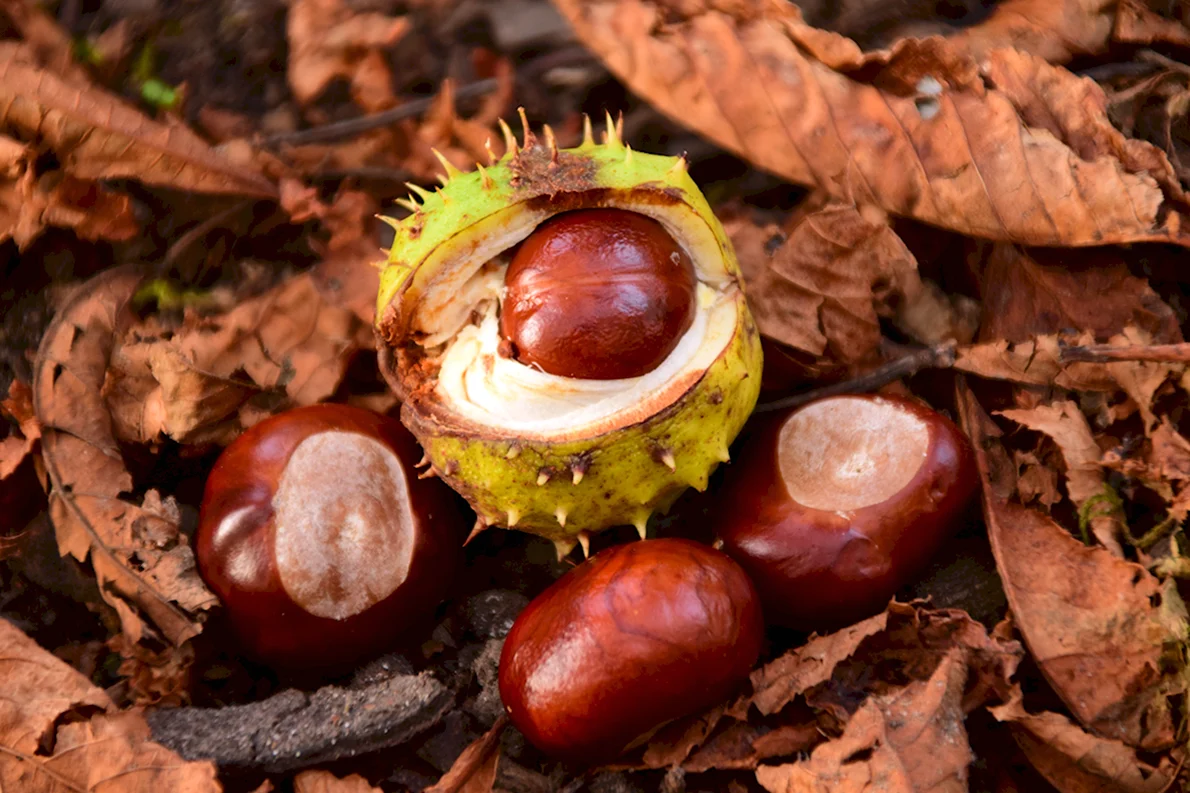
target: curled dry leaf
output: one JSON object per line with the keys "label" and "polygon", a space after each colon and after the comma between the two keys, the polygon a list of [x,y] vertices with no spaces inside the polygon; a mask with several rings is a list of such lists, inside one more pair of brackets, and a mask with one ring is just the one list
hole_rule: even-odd
{"label": "curled dry leaf", "polygon": [[507,717],[502,715],[487,732],[464,749],[448,771],[434,785],[425,789],[425,793],[492,793],[495,782],[500,754],[500,738],[508,724]]}
{"label": "curled dry leaf", "polygon": [[1096,736],[1088,733],[1064,716],[1050,712],[1031,714],[1025,710],[1021,694],[1018,689],[1009,702],[988,709],[998,720],[1011,724],[1014,738],[1034,768],[1061,793],[1097,793],[1108,790],[1124,793],[1165,793],[1176,774],[1170,757],[1162,758],[1157,768],[1138,758],[1136,750],[1119,741]]}
{"label": "curled dry leaf", "polygon": [[33,62],[19,45],[0,41],[0,123],[22,136],[32,137],[52,147],[64,171],[75,179],[90,180],[132,178],[151,185],[208,193],[224,193],[266,198],[275,195],[273,183],[244,166],[231,164],[184,125],[157,122],[97,86],[74,86]]}
{"label": "curled dry leaf", "polygon": [[62,791],[110,791],[114,793],[157,793],[168,790],[183,793],[219,793],[215,764],[208,762],[185,762],[174,753],[150,741],[148,725],[139,713],[116,713],[109,697],[81,674],[47,652],[5,620],[0,620],[0,675],[5,681],[4,695],[0,699],[0,789],[33,793],[58,793]]}
{"label": "curled dry leaf", "polygon": [[[871,359],[877,353],[881,338],[879,318],[893,315],[892,301],[909,289],[921,288],[915,259],[895,233],[878,217],[870,221],[857,207],[834,205],[797,217],[783,235],[784,241],[770,252],[745,242],[739,248],[750,301],[760,331],[766,336],[818,357],[829,355],[844,362],[855,363]],[[737,219],[728,226],[733,239],[756,231],[746,227],[747,220]]]}
{"label": "curled dry leaf", "polygon": [[6,437],[0,439],[0,480],[9,477],[32,452],[41,434],[40,425],[33,409],[32,392],[28,385],[15,379],[10,385],[8,397],[0,402],[0,418],[8,418],[17,422],[17,429]]}
{"label": "curled dry leaf", "polygon": [[379,208],[375,199],[360,190],[341,190],[329,205],[318,200],[314,189],[305,187],[292,180],[284,180],[281,191],[281,205],[297,223],[316,218],[329,235],[325,245],[315,242],[321,249],[322,260],[311,271],[320,291],[331,305],[348,307],[368,328],[372,325],[379,282],[379,270],[375,264],[384,257],[377,244],[374,229]]}
{"label": "curled dry leaf", "polygon": [[[336,77],[352,81],[354,97],[367,99],[362,106],[368,110],[378,110],[393,102],[390,73],[379,52],[400,40],[411,27],[409,19],[389,17],[378,13],[358,13],[341,0],[299,0],[291,4],[287,17],[287,33],[290,50],[288,61],[288,80],[298,102],[305,105],[317,98]],[[382,96],[387,79],[388,97]]]}
{"label": "curled dry leaf", "polygon": [[135,489],[122,457],[102,391],[117,324],[140,279],[126,270],[114,269],[98,276],[76,292],[47,329],[38,352],[33,385],[35,410],[42,427],[43,458],[51,486],[50,509],[60,552],[81,561],[90,560],[105,600],[115,609],[130,641],[139,641],[146,630],[142,614],[175,646],[200,632],[200,614],[216,602],[199,577],[191,549],[179,532],[177,505],[150,492],[139,505],[125,497]]}
{"label": "curled dry leaf", "polygon": [[1021,342],[1037,336],[1074,330],[1090,332],[1096,339],[1106,339],[1134,326],[1148,332],[1157,343],[1175,343],[1183,340],[1176,314],[1152,289],[1146,280],[1133,276],[1121,256],[1105,252],[1024,250],[1012,245],[1001,243],[994,246],[983,269],[980,289],[983,306],[980,333],[980,341],[1002,340]]}
{"label": "curled dry leaf", "polygon": [[1181,47],[1190,46],[1190,29],[1180,21],[1161,16],[1155,11],[1146,6],[1143,0],[1121,0],[1116,5],[1116,15],[1114,38],[1118,42],[1130,44],[1145,44],[1166,43]]}
{"label": "curled dry leaf", "polygon": [[1005,48],[1028,53],[1055,64],[1066,63],[1079,56],[1096,55],[1105,51],[1112,36],[1116,3],[1111,0],[1004,0],[995,6],[987,19],[956,34],[951,39],[969,50],[974,58],[981,59],[994,50]]}
{"label": "curled dry leaf", "polygon": [[380,789],[373,786],[363,777],[355,774],[342,778],[337,777],[329,771],[319,769],[302,771],[293,780],[294,793],[382,793]]}
{"label": "curled dry leaf", "polygon": [[787,765],[758,767],[757,780],[771,793],[860,793],[871,790],[874,783],[889,793],[923,791],[958,793],[967,790],[968,766],[973,758],[964,725],[963,692],[968,670],[961,649],[955,648],[945,655],[928,680],[916,680],[888,695],[871,697],[851,716],[842,735],[817,747],[808,760]]}
{"label": "curled dry leaf", "polygon": [[1116,556],[1123,557],[1124,553],[1120,541],[1126,531],[1120,510],[1104,502],[1103,495],[1107,484],[1101,463],[1102,453],[1092,434],[1090,426],[1077,404],[1069,400],[1059,400],[1047,405],[1039,405],[1033,408],[1003,410],[996,413],[1052,438],[1060,450],[1066,466],[1067,493],[1081,516],[1090,513],[1089,524],[1097,540]]}
{"label": "curled dry leaf", "polygon": [[1095,340],[1088,333],[1071,339],[1053,333],[1016,343],[1000,340],[963,346],[956,350],[954,369],[990,379],[1005,380],[1023,385],[1051,387],[1056,386],[1069,390],[1097,392],[1112,392],[1118,389],[1118,383],[1103,363],[1065,363],[1062,358],[1062,347],[1067,344],[1090,344]]}
{"label": "curled dry leaf", "polygon": [[[989,634],[983,626],[961,610],[930,610],[921,605],[892,602],[887,611],[832,634],[816,637],[751,673],[752,691],[736,700],[665,728],[651,739],[640,763],[632,767],[662,768],[678,765],[690,773],[718,769],[754,769],[763,761],[809,750],[840,723],[882,743],[885,716],[904,747],[917,741],[912,735],[931,735],[936,714],[955,705],[960,730],[964,714],[990,700],[1003,700],[1010,689],[1009,681],[1023,654],[1019,643]],[[958,675],[957,699],[923,704],[946,687],[951,674]],[[790,774],[804,774],[806,768],[796,763],[768,778],[776,786]],[[869,715],[860,715],[870,704],[876,708]],[[948,726],[955,720],[949,712],[943,720]],[[908,753],[920,755],[920,745]],[[833,757],[834,748],[822,757]],[[793,786],[791,790],[816,789]]]}
{"label": "curled dry leaf", "polygon": [[59,171],[52,171],[39,177],[34,174],[32,159],[26,159],[16,164],[17,177],[0,182],[0,242],[12,238],[23,251],[49,226],[72,228],[83,239],[119,241],[131,239],[139,230],[129,197],[112,191],[97,183],[78,179]]}
{"label": "curled dry leaf", "polygon": [[306,405],[324,400],[337,389],[354,354],[372,344],[370,329],[348,308],[330,303],[319,291],[311,274],[304,273],[288,278],[260,296],[242,301],[226,314],[207,316],[188,311],[180,328],[164,334],[151,318],[145,325],[120,326],[121,338],[111,354],[111,365],[102,392],[111,413],[116,438],[148,443],[166,436],[185,443],[226,443],[270,410],[253,402],[250,397],[266,392],[282,396],[285,404]]}
{"label": "curled dry leaf", "polygon": [[1010,501],[1015,472],[998,438],[1000,432],[966,387],[959,393],[959,411],[964,428],[972,440],[983,485],[984,514],[995,559],[1016,624],[1041,672],[1081,723],[1101,736],[1153,752],[1170,748],[1175,738],[1170,698],[1184,690],[1183,670],[1171,667],[1171,650],[1187,638],[1186,622],[1175,613],[1176,591],[1162,585],[1140,565],[1118,558],[1103,548],[1085,546],[1046,515]]}
{"label": "curled dry leaf", "polygon": [[[875,76],[870,84],[838,73],[820,58],[846,48],[803,24],[792,4],[748,2],[733,4],[655,0],[555,0],[582,40],[633,90],[663,112],[760,167],[789,180],[813,186],[845,202],[876,205],[886,211],[973,236],[1036,245],[1082,246],[1150,240],[1186,244],[1180,192],[1168,194],[1170,164],[1156,147],[1110,135],[1102,90],[1036,58],[1030,71],[1050,85],[1080,84],[1091,99],[1081,111],[1110,145],[1089,146],[1085,139],[1067,141],[1046,125],[1036,126],[1023,116],[1023,108],[1037,98],[1030,87],[1019,97],[983,74],[963,46],[941,39],[906,40],[865,65]],[[1006,58],[1011,66],[1032,56],[1011,53]]]}

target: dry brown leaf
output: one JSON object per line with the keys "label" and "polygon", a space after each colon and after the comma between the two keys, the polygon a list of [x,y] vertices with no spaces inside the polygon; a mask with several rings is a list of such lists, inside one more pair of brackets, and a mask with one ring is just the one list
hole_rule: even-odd
{"label": "dry brown leaf", "polygon": [[[90,708],[107,709],[113,705],[106,693],[76,671],[44,650],[7,620],[0,619],[0,679],[4,679],[4,693],[0,700],[0,745],[25,755],[35,754],[59,716],[69,711]],[[0,752],[0,780],[8,777],[12,769],[4,766],[12,760]]]}
{"label": "dry brown leaf", "polygon": [[101,392],[117,326],[140,279],[128,270],[109,270],[86,283],[64,305],[42,339],[37,358],[33,385],[35,410],[42,427],[43,456],[51,485],[50,509],[60,552],[81,561],[90,560],[105,600],[117,611],[124,631],[134,643],[143,637],[146,627],[139,614],[146,615],[171,644],[180,645],[200,631],[200,614],[217,602],[197,573],[193,553],[179,530],[177,504],[150,491],[139,505],[123,498],[135,488],[124,463]]}
{"label": "dry brown leaf", "polygon": [[[381,106],[392,101],[391,74],[383,60],[375,57],[382,50],[396,43],[409,31],[411,24],[408,19],[389,17],[379,13],[358,13],[341,0],[297,0],[290,5],[287,17],[287,33],[289,45],[288,80],[295,97],[303,105],[317,98],[335,78],[344,78],[353,83],[353,97],[365,100],[364,109],[380,109],[367,107],[379,98]],[[389,80],[388,97],[383,97],[382,87],[385,76]],[[358,86],[354,83],[358,74],[360,82]]]}
{"label": "dry brown leaf", "polygon": [[834,633],[812,638],[809,642],[754,671],[751,676],[753,691],[752,702],[763,715],[770,715],[779,711],[801,694],[831,678],[838,663],[851,656],[865,639],[885,630],[887,626],[889,613],[886,611]]}
{"label": "dry brown leaf", "polygon": [[111,412],[117,437],[142,443],[168,436],[184,443],[227,443],[243,429],[263,417],[251,396],[265,392],[282,396],[289,405],[308,405],[325,400],[337,390],[353,356],[373,343],[370,329],[349,308],[333,304],[318,291],[313,274],[303,273],[287,279],[261,296],[242,301],[226,314],[203,316],[188,311],[181,327],[168,334],[154,332],[155,320],[123,329],[125,341],[114,350],[103,393]]}
{"label": "dry brown leaf", "polygon": [[137,706],[165,706],[174,707],[190,704],[190,672],[194,659],[194,649],[190,643],[177,647],[169,645],[158,651],[133,642],[126,634],[120,633],[108,641],[107,646],[122,657],[118,672],[127,687],[126,700]]}
{"label": "dry brown leaf", "polygon": [[[1004,700],[1023,652],[1019,643],[988,632],[963,611],[928,609],[919,603],[907,604],[893,602],[885,612],[830,635],[815,638],[752,673],[753,692],[697,716],[668,726],[651,739],[640,763],[623,766],[630,768],[658,768],[678,766],[692,773],[718,769],[750,769],[772,757],[788,757],[812,748],[824,733],[820,718],[829,726],[847,722],[864,701],[893,702],[904,693],[906,679],[925,686],[949,656],[957,658],[967,685],[960,687],[960,711],[968,712],[990,700]],[[908,735],[926,726],[905,710],[892,728]],[[891,677],[881,670],[897,669]]]}
{"label": "dry brown leaf", "polygon": [[28,385],[18,380],[14,380],[10,385],[8,397],[0,402],[0,418],[9,417],[18,423],[19,430],[0,440],[0,479],[8,478],[32,452],[41,434],[40,425],[33,409],[32,392]]}
{"label": "dry brown leaf", "polygon": [[807,761],[779,766],[763,766],[757,769],[757,780],[772,793],[842,793],[871,791],[931,791],[960,793],[967,790],[967,769],[973,757],[967,741],[962,703],[966,669],[961,649],[956,648],[946,654],[928,681],[915,680],[893,694],[868,699],[848,722],[843,735],[816,748]]}
{"label": "dry brown leaf", "polygon": [[[878,205],[886,211],[973,236],[1032,245],[1081,246],[1144,240],[1190,243],[1175,196],[1161,191],[1171,167],[1159,149],[1137,141],[1126,141],[1129,158],[1121,162],[1116,151],[1096,150],[1091,158],[1045,128],[1022,121],[1016,96],[985,84],[974,61],[961,46],[938,38],[899,41],[873,80],[887,89],[852,79],[807,55],[806,28],[792,5],[755,1],[730,4],[649,0],[555,0],[582,40],[634,91],[663,112],[760,167],[795,182],[811,185],[847,203]],[[1106,130],[1104,95],[1092,82],[1085,90],[1095,98],[1083,112]],[[1139,161],[1160,163],[1160,173],[1134,169]],[[1032,73],[1041,77],[1048,65],[1036,58]],[[1010,64],[1031,57],[1009,53]]]}
{"label": "dry brown leaf", "polygon": [[272,197],[276,192],[272,182],[244,167],[231,164],[185,126],[154,121],[116,97],[95,86],[73,86],[32,62],[18,45],[0,41],[0,122],[10,129],[52,146],[64,171],[79,180],[133,178],[148,184],[198,192],[235,194],[257,197]]}
{"label": "dry brown leaf", "polygon": [[[114,706],[107,695],[74,669],[47,652],[5,620],[0,620],[0,675],[6,683],[0,702],[0,789],[33,793],[59,793],[63,791],[109,791],[113,793],[158,793],[163,790],[184,793],[219,793],[215,764],[208,762],[187,762],[165,748],[151,742],[149,729],[143,717],[136,713],[112,713]],[[54,733],[52,728],[70,713],[90,720],[65,722]]]}
{"label": "dry brown leaf", "polygon": [[382,793],[381,789],[373,786],[363,777],[357,774],[352,774],[341,779],[328,771],[319,769],[303,771],[296,776],[293,782],[294,788],[294,793]]}
{"label": "dry brown leaf", "polygon": [[1074,330],[1090,332],[1097,340],[1105,340],[1132,325],[1146,330],[1157,343],[1175,343],[1183,340],[1176,314],[1150,287],[1147,281],[1132,275],[1121,257],[1107,253],[1078,251],[1025,251],[1009,244],[996,244],[989,256],[981,277],[982,319],[980,326],[980,341],[1003,339],[1016,343],[1037,336]]}
{"label": "dry brown leaf", "polygon": [[1120,0],[1116,5],[1116,18],[1113,36],[1116,41],[1129,44],[1143,44],[1166,43],[1181,47],[1190,47],[1190,31],[1184,23],[1158,15],[1139,0]]}
{"label": "dry brown leaf", "polygon": [[80,180],[55,170],[36,179],[30,164],[26,163],[24,173],[0,184],[0,242],[12,238],[23,251],[49,226],[72,228],[81,237],[88,240],[122,241],[132,238],[139,230],[129,197],[109,190],[98,183]]}
{"label": "dry brown leaf", "polygon": [[8,0],[0,9],[0,13],[8,17],[20,33],[23,40],[22,44],[31,52],[38,62],[50,71],[75,84],[84,85],[90,82],[86,70],[74,61],[74,43],[70,35],[54,18],[34,0]]}
{"label": "dry brown leaf", "polygon": [[297,223],[310,218],[318,220],[330,236],[320,251],[322,258],[312,272],[321,292],[331,304],[350,308],[365,326],[371,327],[375,311],[376,295],[379,288],[379,269],[376,265],[384,260],[386,253],[377,246],[374,228],[379,208],[374,198],[361,191],[345,190],[337,194],[330,206],[317,200],[315,191],[303,189],[293,182],[282,185],[282,206]]}
{"label": "dry brown leaf", "polygon": [[1017,490],[1022,502],[1028,504],[1035,500],[1042,504],[1047,510],[1062,500],[1062,496],[1058,488],[1058,473],[1052,466],[1045,464],[1032,452],[1013,451],[1013,459],[1017,469]]}
{"label": "dry brown leaf", "polygon": [[757,768],[762,761],[777,757],[790,757],[809,750],[822,739],[821,729],[817,723],[811,722],[779,725],[775,727],[759,726],[744,722],[736,722],[710,739],[687,759],[681,762],[681,768],[690,773],[699,773],[711,770],[752,770]]}
{"label": "dry brown leaf", "polygon": [[1114,392],[1119,386],[1104,364],[1092,363],[1078,363],[1062,364],[1060,355],[1063,342],[1078,343],[1092,343],[1093,339],[1088,334],[1072,340],[1053,335],[1045,335],[1017,343],[1001,340],[958,347],[954,369],[982,377],[1009,381],[1025,385],[1056,386],[1070,390],[1098,392]]}
{"label": "dry brown leaf", "polygon": [[1116,3],[1112,0],[1004,0],[995,6],[987,19],[952,36],[951,40],[969,49],[973,57],[979,59],[1000,48],[1015,49],[1057,64],[1066,63],[1079,56],[1096,55],[1105,51],[1112,35]]}
{"label": "dry brown leaf", "polygon": [[1181,690],[1183,682],[1168,671],[1163,656],[1186,635],[1186,626],[1168,614],[1161,604],[1172,597],[1143,566],[1116,557],[1102,548],[1085,546],[1043,513],[1006,500],[1015,471],[998,439],[999,431],[967,388],[960,389],[959,408],[964,428],[972,440],[983,484],[985,517],[994,556],[1016,624],[1042,673],[1079,721],[1102,736],[1151,751],[1165,750],[1174,744],[1174,729],[1169,698]]}
{"label": "dry brown leaf", "polygon": [[[879,317],[893,314],[892,301],[909,289],[920,288],[916,260],[886,222],[869,220],[856,207],[833,205],[798,217],[787,231],[785,241],[763,260],[741,258],[750,301],[760,331],[768,337],[817,356],[827,355],[852,364],[869,359],[877,352],[881,338]],[[745,253],[752,253],[752,246],[740,246]],[[731,225],[740,234],[739,223]]]}
{"label": "dry brown leaf", "polygon": [[492,793],[494,787],[500,755],[500,746],[499,741],[508,723],[506,717],[501,717],[484,735],[474,741],[460,754],[446,774],[441,777],[437,783],[425,789],[425,793]]}
{"label": "dry brown leaf", "polygon": [[1081,515],[1086,508],[1094,515],[1089,522],[1094,535],[1102,545],[1118,557],[1125,556],[1120,541],[1127,531],[1120,510],[1103,505],[1087,504],[1093,499],[1102,499],[1107,484],[1101,463],[1102,453],[1092,434],[1090,426],[1077,404],[1069,400],[1059,400],[1047,405],[1041,405],[1028,409],[1013,409],[996,412],[1001,415],[1053,439],[1061,452],[1066,465],[1067,493]]}
{"label": "dry brown leaf", "polygon": [[1034,768],[1062,793],[1100,793],[1108,790],[1123,793],[1165,793],[1174,776],[1171,761],[1165,757],[1157,769],[1138,758],[1136,750],[1118,741],[1091,735],[1062,715],[1050,712],[1031,714],[1025,710],[1019,690],[1008,703],[988,709],[997,719],[1012,724],[1014,738]]}
{"label": "dry brown leaf", "polygon": [[[1157,418],[1152,409],[1153,400],[1158,391],[1172,375],[1182,375],[1186,370],[1186,365],[1148,361],[1120,361],[1106,364],[1106,368],[1121,388],[1134,401],[1142,416],[1146,433],[1150,432],[1157,422]],[[1118,346],[1145,345],[1153,343],[1152,337],[1142,329],[1129,327],[1120,334],[1111,338],[1108,343]]]}

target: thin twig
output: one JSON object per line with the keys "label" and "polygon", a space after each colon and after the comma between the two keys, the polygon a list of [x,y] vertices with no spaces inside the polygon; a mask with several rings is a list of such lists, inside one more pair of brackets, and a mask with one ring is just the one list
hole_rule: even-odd
{"label": "thin twig", "polygon": [[758,405],[754,412],[760,413],[794,408],[818,399],[843,394],[868,392],[901,378],[909,376],[926,369],[945,369],[953,366],[956,358],[956,346],[953,341],[919,350],[896,359],[874,370],[856,378]]}
{"label": "thin twig", "polygon": [[[402,104],[387,111],[352,119],[327,124],[300,131],[275,135],[265,138],[262,143],[269,147],[284,145],[300,145],[333,141],[392,124],[398,121],[422,114],[431,107],[437,96],[405,100]],[[495,90],[498,86],[498,78],[486,78],[457,88],[453,93],[456,100],[473,98]]]}
{"label": "thin twig", "polygon": [[1059,364],[1079,362],[1104,363],[1116,361],[1185,362],[1190,362],[1190,342],[1181,344],[1116,346],[1103,344],[1097,345],[1069,346],[1061,348],[1059,355]]}

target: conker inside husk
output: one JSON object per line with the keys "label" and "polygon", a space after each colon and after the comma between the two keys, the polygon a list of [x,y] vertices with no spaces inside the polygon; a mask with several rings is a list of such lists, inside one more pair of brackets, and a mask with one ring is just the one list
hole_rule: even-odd
{"label": "conker inside husk", "polygon": [[398,420],[338,403],[296,408],[271,417],[247,430],[223,451],[206,480],[196,544],[200,574],[225,605],[232,625],[249,654],[273,666],[297,669],[341,667],[364,656],[395,645],[407,631],[428,621],[460,565],[464,510],[456,495],[438,480],[418,478],[415,466],[421,455],[420,447]]}
{"label": "conker inside husk", "polygon": [[977,478],[972,452],[965,436],[948,418],[915,400],[895,396],[851,395],[820,400],[797,409],[754,417],[725,476],[710,517],[726,552],[746,570],[761,593],[768,621],[799,629],[823,631],[841,627],[881,611],[899,588],[921,574],[946,539],[954,533],[976,490]]}
{"label": "conker inside husk", "polygon": [[506,638],[500,663],[499,689],[512,723],[537,747],[552,756],[590,764],[610,760],[638,738],[667,721],[702,710],[728,697],[747,677],[759,654],[763,639],[763,619],[755,589],[739,566],[721,552],[691,540],[670,538],[635,542],[601,551],[560,578],[524,609]]}
{"label": "conker inside husk", "polygon": [[506,292],[502,306],[501,333],[512,345],[515,359],[551,374],[573,378],[605,380],[638,377],[651,371],[670,354],[695,318],[695,273],[689,256],[658,221],[633,211],[598,208],[572,211],[557,215],[541,224],[515,251],[505,277]]}

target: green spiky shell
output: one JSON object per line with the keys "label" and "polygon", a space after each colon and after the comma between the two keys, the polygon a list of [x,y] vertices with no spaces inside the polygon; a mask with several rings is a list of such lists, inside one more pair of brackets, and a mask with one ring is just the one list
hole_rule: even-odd
{"label": "green spiky shell", "polygon": [[[509,153],[487,168],[464,174],[449,166],[443,188],[433,193],[418,191],[424,200],[411,215],[395,225],[394,243],[381,274],[376,317],[382,371],[403,402],[400,416],[422,444],[433,471],[471,502],[480,524],[511,527],[548,537],[564,549],[594,532],[618,525],[635,524],[642,533],[650,513],[667,510],[686,487],[704,488],[714,467],[728,459],[728,447],[744,425],[759,396],[762,362],[760,339],[745,300],[738,265],[726,234],[680,159],[634,152],[622,145],[610,124],[606,143],[596,145],[589,134],[578,148],[557,150],[548,129],[545,143],[528,133],[523,147],[507,136]],[[474,250],[480,241],[528,213],[535,224],[553,214],[587,206],[655,207],[684,233],[715,250],[725,277],[741,286],[736,295],[736,325],[730,342],[693,385],[662,411],[635,424],[582,439],[554,442],[522,439],[511,433],[496,434],[449,412],[433,396],[433,374],[420,365],[424,355],[410,327],[416,308],[451,261]]]}

